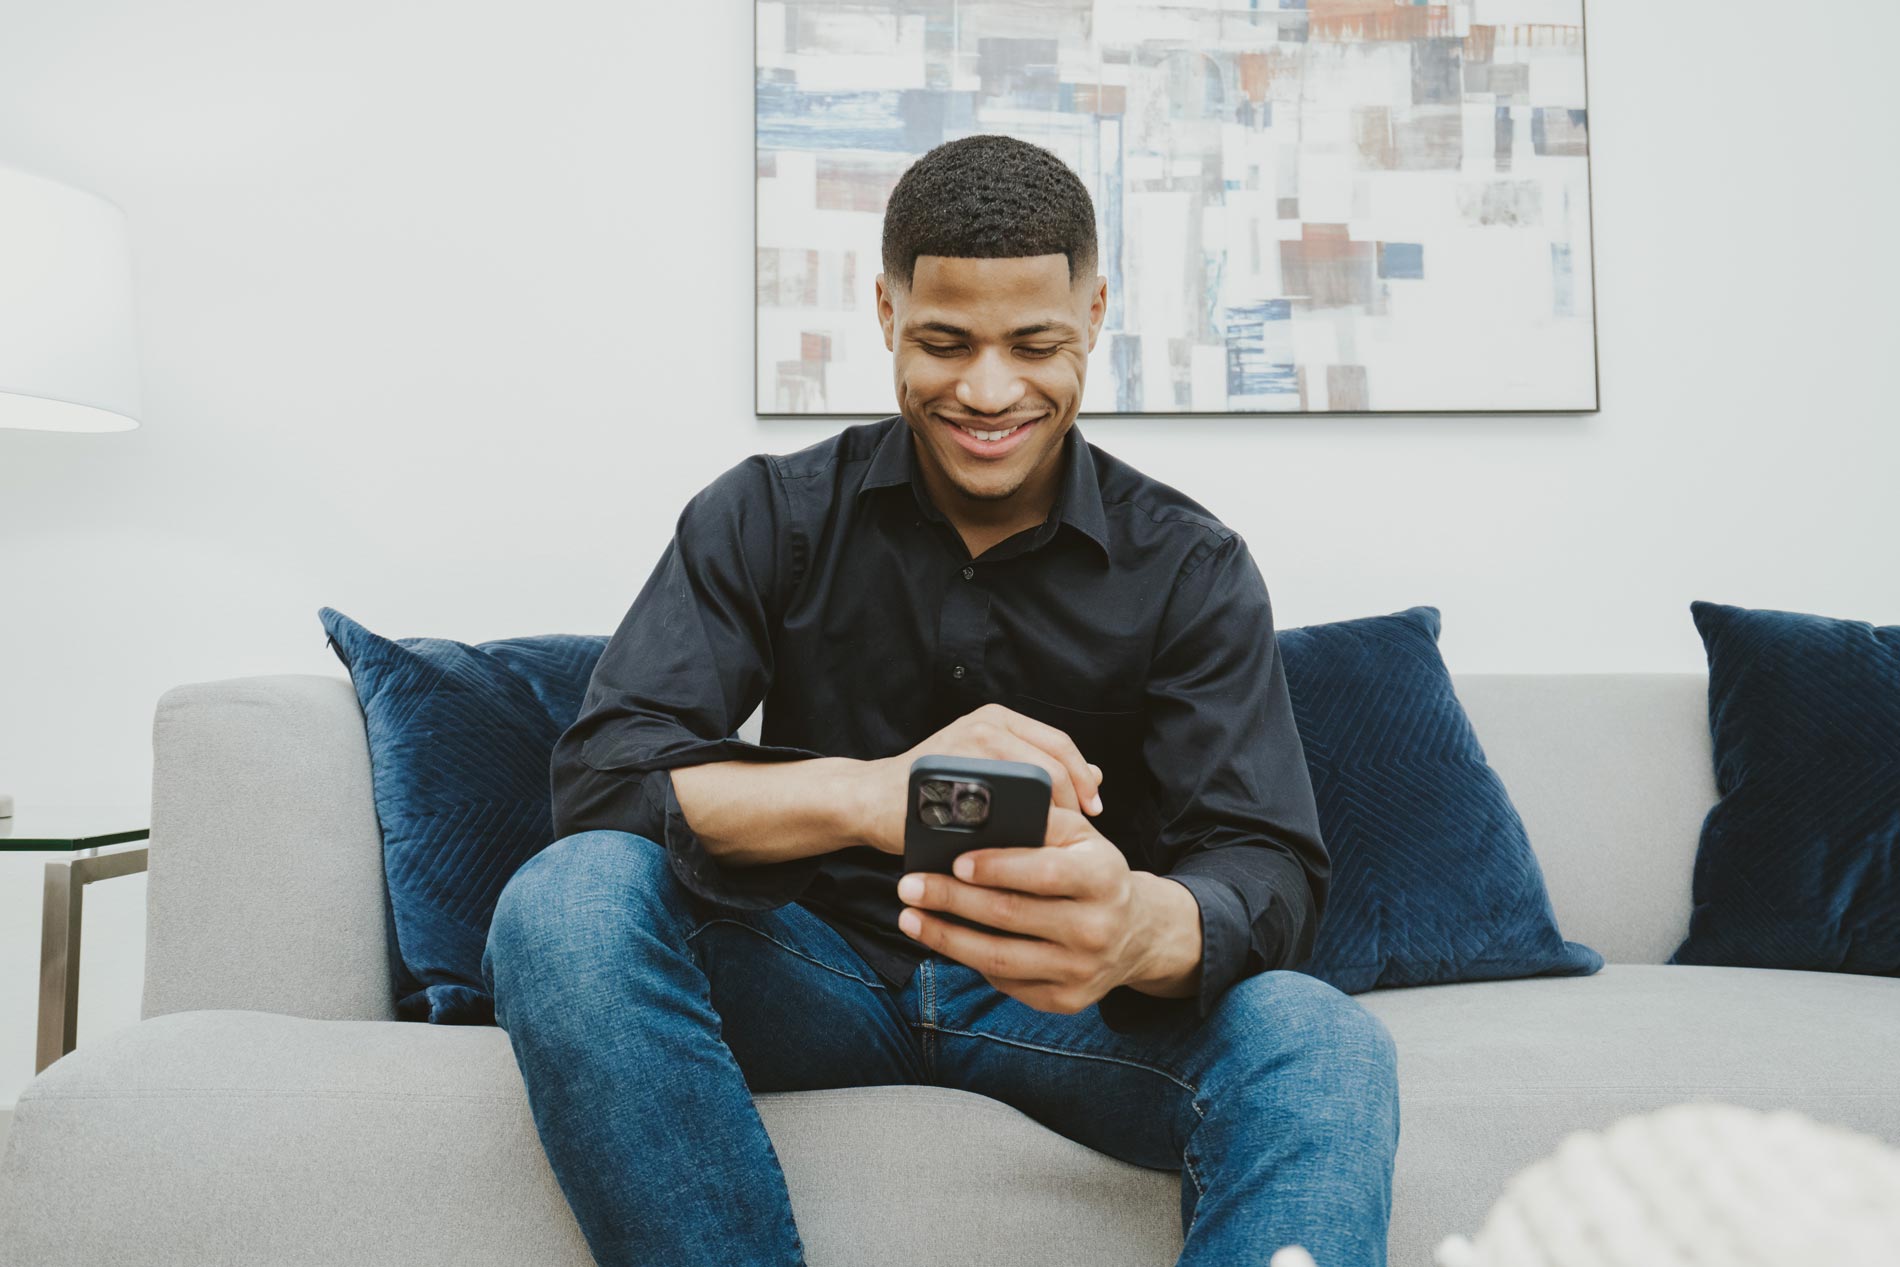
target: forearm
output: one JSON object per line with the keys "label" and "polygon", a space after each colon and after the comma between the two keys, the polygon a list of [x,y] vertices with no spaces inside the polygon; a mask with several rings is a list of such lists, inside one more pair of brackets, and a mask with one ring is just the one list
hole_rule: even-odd
{"label": "forearm", "polygon": [[679,767],[670,771],[676,797],[689,825],[707,849],[723,865],[739,867],[795,859],[868,843],[861,803],[862,769],[866,763],[847,758],[826,757],[794,761],[759,762],[732,760]]}

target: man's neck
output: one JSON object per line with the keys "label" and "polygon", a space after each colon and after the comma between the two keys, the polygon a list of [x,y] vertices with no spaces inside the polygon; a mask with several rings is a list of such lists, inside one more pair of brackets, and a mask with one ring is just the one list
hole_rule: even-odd
{"label": "man's neck", "polygon": [[[980,557],[986,551],[1024,529],[1035,527],[1047,519],[1052,509],[1061,472],[1062,449],[1047,471],[1035,473],[1010,498],[999,500],[969,498],[915,455],[927,494],[961,536],[972,558]],[[919,443],[913,435],[912,445]]]}

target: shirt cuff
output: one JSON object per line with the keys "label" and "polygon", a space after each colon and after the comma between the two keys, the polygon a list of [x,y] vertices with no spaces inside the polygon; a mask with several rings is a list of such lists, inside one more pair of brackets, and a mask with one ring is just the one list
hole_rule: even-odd
{"label": "shirt cuff", "polygon": [[1184,885],[1195,897],[1201,918],[1202,954],[1197,995],[1172,998],[1150,995],[1125,985],[1115,987],[1099,1001],[1101,1017],[1108,1027],[1119,1032],[1132,1032],[1159,1025],[1175,1026],[1196,1023],[1210,1015],[1223,993],[1243,974],[1250,933],[1243,903],[1231,882],[1204,875],[1176,872],[1166,877]]}
{"label": "shirt cuff", "polygon": [[700,837],[690,827],[678,802],[670,771],[658,771],[648,776],[649,786],[661,786],[664,796],[664,841],[674,874],[688,890],[716,905],[742,910],[768,910],[793,901],[805,890],[821,868],[826,855],[819,854],[773,862],[738,866],[724,865],[709,852]]}
{"label": "shirt cuff", "polygon": [[1117,986],[1101,997],[1102,1025],[1125,1034],[1155,1026],[1179,1026],[1205,1021],[1227,989],[1246,969],[1246,909],[1236,888],[1225,880],[1176,872],[1168,877],[1186,887],[1201,910],[1201,987],[1197,993],[1174,999],[1141,992],[1132,986]]}
{"label": "shirt cuff", "polygon": [[1188,888],[1200,907],[1202,926],[1202,958],[1196,1004],[1198,1016],[1204,1018],[1212,1012],[1227,989],[1245,974],[1247,957],[1251,942],[1251,927],[1246,907],[1239,890],[1233,883],[1213,876],[1188,872],[1175,872],[1168,877]]}
{"label": "shirt cuff", "polygon": [[691,827],[678,800],[672,777],[673,768],[722,760],[782,761],[816,757],[824,755],[803,749],[752,744],[735,736],[706,742],[668,755],[674,764],[631,777],[639,777],[641,806],[636,821],[660,825],[657,840],[666,850],[673,874],[688,891],[715,905],[741,910],[768,910],[795,900],[808,886],[826,861],[823,854],[752,865],[728,865],[718,861]]}

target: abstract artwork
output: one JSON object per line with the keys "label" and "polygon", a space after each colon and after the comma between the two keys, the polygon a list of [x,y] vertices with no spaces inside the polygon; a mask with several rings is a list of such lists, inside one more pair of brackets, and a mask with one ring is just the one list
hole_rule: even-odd
{"label": "abstract artwork", "polygon": [[761,415],[887,415],[895,409],[890,357],[875,315],[883,207],[901,172],[936,144],[975,133],[1004,133],[1048,148],[1076,171],[1092,193],[1108,305],[1080,405],[1086,414],[1590,411],[1598,406],[1582,0],[1198,0],[759,0],[756,4],[756,406]]}

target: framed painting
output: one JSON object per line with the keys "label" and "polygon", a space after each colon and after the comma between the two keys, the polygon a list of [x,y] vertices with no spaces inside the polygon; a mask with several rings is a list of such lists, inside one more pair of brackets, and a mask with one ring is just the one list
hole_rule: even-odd
{"label": "framed painting", "polygon": [[1084,414],[1584,412],[1598,407],[1583,0],[1198,0],[755,0],[756,409],[760,415],[888,415],[894,408],[890,358],[874,312],[884,204],[903,170],[938,143],[975,133],[1005,133],[1046,147],[1071,166],[1091,191],[1109,303],[1081,403]]}

